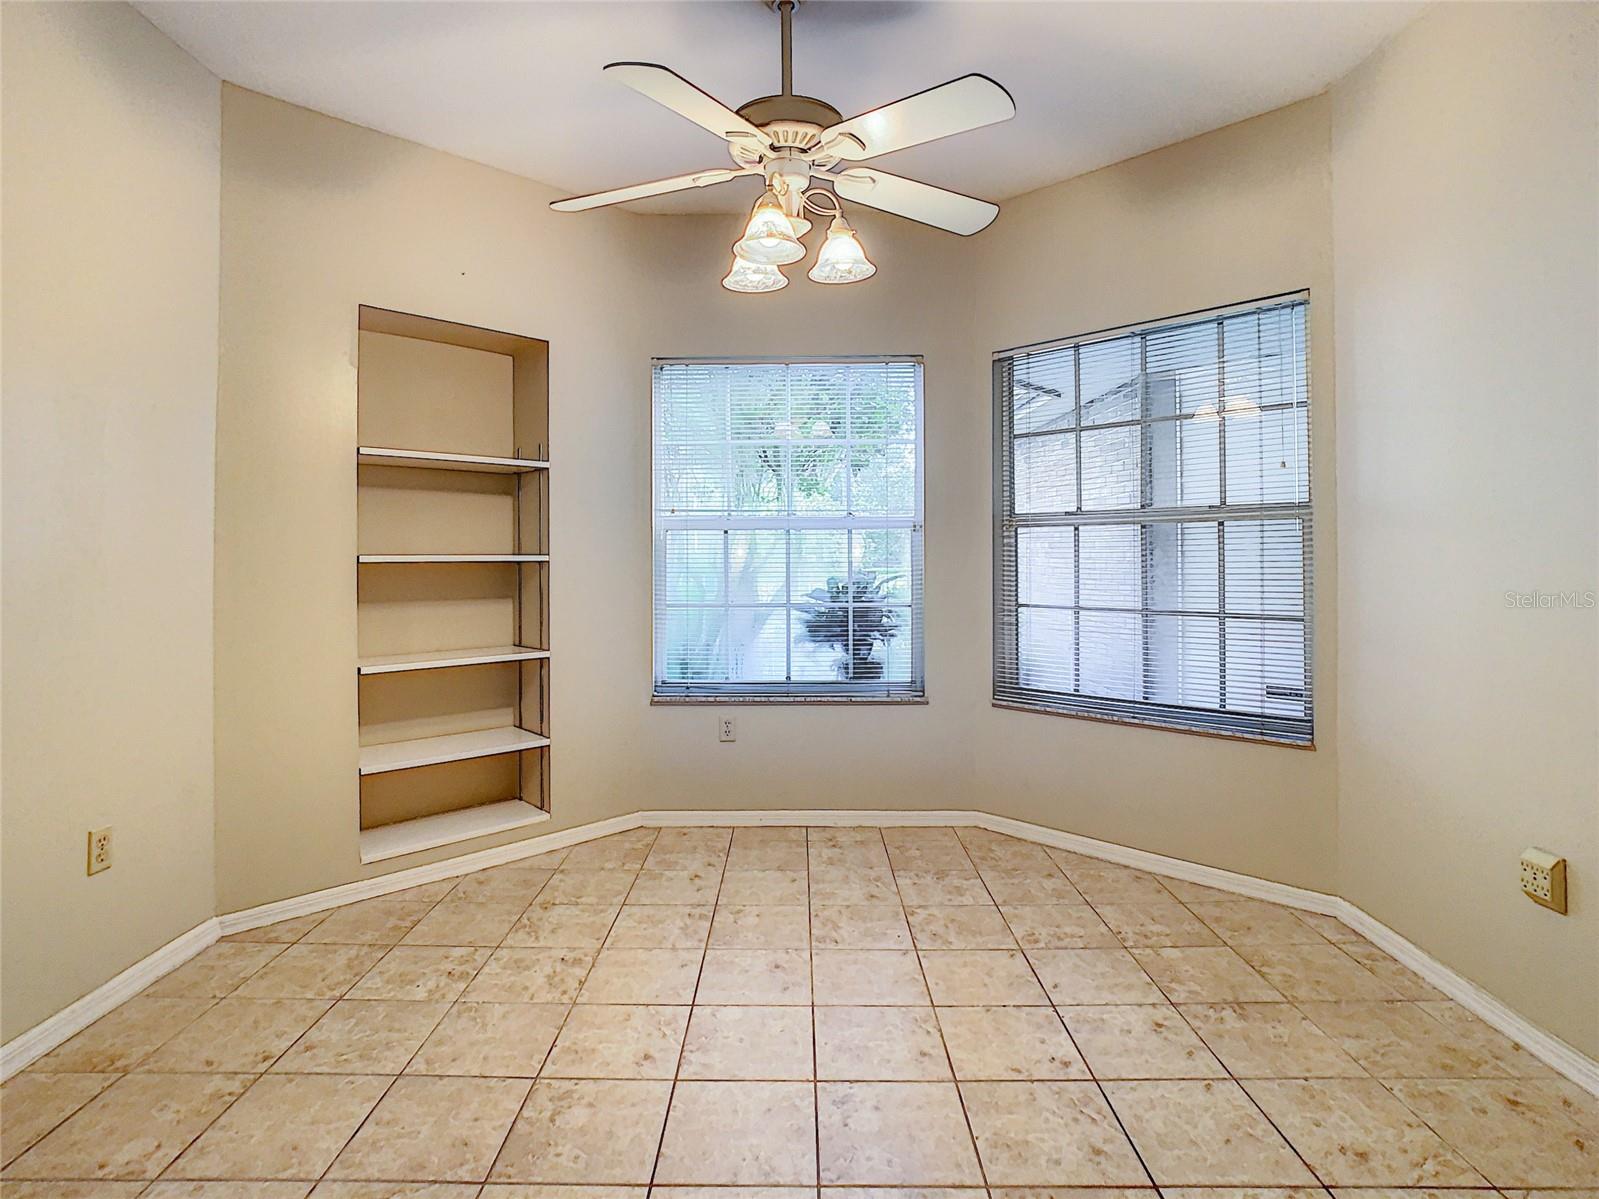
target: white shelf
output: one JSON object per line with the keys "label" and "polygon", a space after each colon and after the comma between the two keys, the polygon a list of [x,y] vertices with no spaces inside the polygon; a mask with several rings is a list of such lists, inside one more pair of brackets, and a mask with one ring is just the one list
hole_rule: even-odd
{"label": "white shelf", "polygon": [[538,460],[457,454],[375,447],[357,447],[358,464],[464,471],[483,473],[525,473],[549,468],[548,461]]}
{"label": "white shelf", "polygon": [[543,659],[550,657],[550,650],[511,645],[494,647],[438,651],[401,655],[369,657],[358,661],[358,674],[369,675]]}
{"label": "white shelf", "polygon": [[549,738],[515,726],[505,726],[484,730],[365,746],[361,748],[359,772],[362,776],[541,748],[550,745]]}
{"label": "white shelf", "polygon": [[539,563],[550,561],[548,554],[366,554],[358,556],[358,564],[434,563],[518,563],[522,562]]}
{"label": "white shelf", "polygon": [[433,815],[362,831],[359,838],[360,857],[363,864],[384,860],[547,821],[550,814],[523,801],[512,799]]}

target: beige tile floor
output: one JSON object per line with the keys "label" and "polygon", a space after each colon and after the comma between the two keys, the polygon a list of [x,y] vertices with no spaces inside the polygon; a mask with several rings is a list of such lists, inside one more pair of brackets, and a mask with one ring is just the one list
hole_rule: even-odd
{"label": "beige tile floor", "polygon": [[3,1199],[221,1199],[818,1199],[970,1199],[1037,1199],[1075,1186],[1081,1199],[1153,1199],[1155,1188],[1182,1199],[1393,1199],[1399,1190],[1434,1199],[1443,1188],[1499,1189],[1512,1199],[1599,1199],[1599,1104],[1337,922],[984,832],[961,829],[700,828],[636,832],[226,938],[35,1064],[0,1090]]}

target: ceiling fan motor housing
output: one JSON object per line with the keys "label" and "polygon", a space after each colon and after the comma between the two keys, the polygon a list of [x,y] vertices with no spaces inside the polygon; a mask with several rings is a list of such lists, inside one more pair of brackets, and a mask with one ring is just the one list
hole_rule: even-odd
{"label": "ceiling fan motor housing", "polygon": [[[769,95],[752,100],[738,109],[737,113],[753,124],[765,128],[777,145],[790,145],[802,149],[815,145],[822,130],[841,122],[843,118],[836,108],[814,97],[795,95]],[[784,135],[810,140],[788,141]]]}

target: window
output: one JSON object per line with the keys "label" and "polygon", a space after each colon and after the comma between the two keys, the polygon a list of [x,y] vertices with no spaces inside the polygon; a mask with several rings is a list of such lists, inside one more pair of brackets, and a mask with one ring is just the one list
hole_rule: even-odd
{"label": "window", "polygon": [[1309,428],[1304,295],[1299,295],[996,355],[996,540],[995,701],[1035,709],[1302,744],[1313,741]]}
{"label": "window", "polygon": [[915,699],[922,696],[922,568],[921,363],[917,359],[769,362],[656,361],[653,371],[654,513],[654,695],[661,699]]}

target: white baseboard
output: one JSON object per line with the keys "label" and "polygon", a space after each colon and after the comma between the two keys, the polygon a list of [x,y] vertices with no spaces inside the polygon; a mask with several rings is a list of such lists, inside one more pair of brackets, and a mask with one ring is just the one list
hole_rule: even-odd
{"label": "white baseboard", "polygon": [[578,843],[641,827],[643,813],[632,813],[526,839],[297,896],[220,916],[221,931],[224,936],[382,895],[559,850]]}
{"label": "white baseboard", "polygon": [[211,918],[185,932],[65,1008],[0,1047],[0,1081],[7,1079],[67,1040],[215,942],[220,934],[218,919]]}
{"label": "white baseboard", "polygon": [[984,814],[965,810],[837,810],[778,809],[728,811],[706,810],[648,810],[637,813],[641,825],[646,827],[761,826],[887,827],[978,826]]}
{"label": "white baseboard", "polygon": [[972,813],[978,818],[975,823],[988,830],[1141,870],[1320,914],[1341,915],[1343,901],[1335,896],[1103,841],[989,813]]}
{"label": "white baseboard", "polygon": [[1517,1043],[1540,1060],[1591,1094],[1599,1096],[1599,1062],[1528,1020],[1479,985],[1462,976],[1348,900],[1339,899],[1342,911],[1337,913],[1344,922],[1444,994]]}
{"label": "white baseboard", "polygon": [[1196,884],[1338,918],[1442,992],[1585,1090],[1599,1096],[1599,1062],[1534,1024],[1349,901],[1336,896],[1161,855],[984,812],[965,810],[892,811],[888,810],[643,810],[226,914],[195,927],[41,1024],[0,1047],[0,1081],[10,1077],[224,935],[532,857],[639,827],[768,826],[975,827]]}

